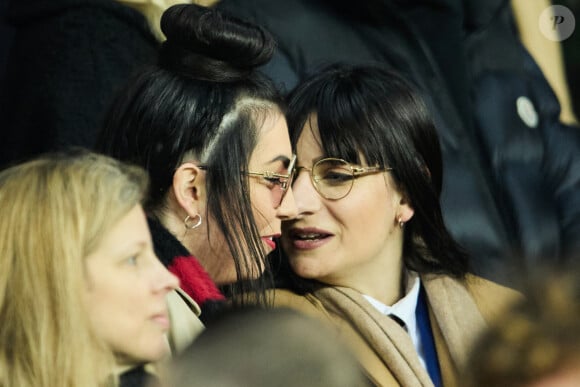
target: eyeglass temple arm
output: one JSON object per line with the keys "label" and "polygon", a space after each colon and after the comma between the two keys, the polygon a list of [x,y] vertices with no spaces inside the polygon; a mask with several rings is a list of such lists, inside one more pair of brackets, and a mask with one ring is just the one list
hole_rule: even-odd
{"label": "eyeglass temple arm", "polygon": [[294,155],[290,161],[288,168],[290,173],[286,174],[281,174],[269,171],[259,172],[254,172],[250,171],[246,172],[247,175],[256,176],[260,176],[268,178],[269,177],[285,178],[289,178],[292,174],[292,170],[295,166],[296,156]]}
{"label": "eyeglass temple arm", "polygon": [[290,176],[276,173],[270,171],[258,172],[253,172],[249,171],[244,173],[248,174],[246,175],[254,176],[258,176],[268,178],[268,177],[287,178]]}
{"label": "eyeglass temple arm", "polygon": [[379,171],[391,171],[394,169],[390,167],[352,167],[353,174],[356,176],[359,176],[364,174],[371,173]]}

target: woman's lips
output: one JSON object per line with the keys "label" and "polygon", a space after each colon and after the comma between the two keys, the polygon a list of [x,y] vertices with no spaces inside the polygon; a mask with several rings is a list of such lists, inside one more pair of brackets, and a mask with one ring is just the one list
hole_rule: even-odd
{"label": "woman's lips", "polygon": [[274,240],[274,238],[279,238],[281,234],[277,233],[279,234],[275,234],[268,236],[264,236],[260,238],[273,250],[276,248],[276,243]]}
{"label": "woman's lips", "polygon": [[327,231],[315,228],[296,228],[289,230],[289,239],[291,243],[292,247],[298,250],[310,250],[318,248],[325,244],[329,242],[333,236],[333,234]]}
{"label": "woman's lips", "polygon": [[159,325],[164,331],[168,331],[170,327],[170,322],[169,318],[168,313],[160,313],[153,316],[152,319],[155,323]]}
{"label": "woman's lips", "polygon": [[269,237],[262,237],[262,239],[266,244],[267,245],[273,250],[276,248],[276,244],[274,240]]}

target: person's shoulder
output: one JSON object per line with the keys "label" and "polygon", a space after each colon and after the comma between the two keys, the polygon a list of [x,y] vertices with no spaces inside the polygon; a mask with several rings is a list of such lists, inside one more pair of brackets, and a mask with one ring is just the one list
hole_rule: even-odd
{"label": "person's shoulder", "polygon": [[281,289],[277,288],[269,290],[269,295],[273,301],[273,303],[276,307],[285,306],[290,306],[308,304],[310,303],[307,296],[299,294],[288,289]]}
{"label": "person's shoulder", "polygon": [[478,296],[492,298],[498,296],[503,296],[511,298],[520,298],[522,297],[521,293],[514,289],[472,274],[467,274],[465,278],[465,284],[469,291]]}
{"label": "person's shoulder", "polygon": [[272,289],[270,295],[270,296],[273,301],[273,306],[277,308],[290,308],[311,316],[319,318],[323,317],[328,318],[326,310],[320,301],[313,295],[309,293],[305,294],[299,294],[287,289]]}
{"label": "person's shoulder", "polygon": [[488,322],[496,319],[516,303],[523,299],[523,295],[516,290],[477,276],[476,275],[468,274],[465,279],[465,286],[473,298],[484,318]]}

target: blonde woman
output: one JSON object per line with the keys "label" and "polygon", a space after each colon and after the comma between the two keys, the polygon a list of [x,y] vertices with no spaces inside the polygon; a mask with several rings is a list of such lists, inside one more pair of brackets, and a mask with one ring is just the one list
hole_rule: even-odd
{"label": "blonde woman", "polygon": [[274,38],[261,27],[207,8],[191,4],[183,4],[167,8],[161,20],[161,27],[167,37],[159,52],[158,63],[136,73],[119,92],[106,115],[95,149],[112,157],[141,166],[149,172],[151,187],[145,206],[157,254],[168,269],[179,277],[182,289],[202,307],[201,319],[207,324],[216,310],[224,306],[224,295],[236,305],[248,303],[247,294],[256,294],[260,303],[267,304],[265,289],[271,286],[268,254],[274,250],[281,231],[281,221],[292,218],[296,212],[291,187],[294,159],[284,112],[284,102],[275,84],[257,69],[269,61],[275,46]]}
{"label": "blonde woman", "polygon": [[3,237],[0,241],[0,322],[0,386],[26,387],[143,385],[147,376],[142,365],[162,359],[169,351],[166,334],[170,328],[166,295],[178,286],[178,280],[164,268],[153,252],[150,234],[140,203],[144,196],[147,179],[143,171],[105,157],[83,152],[77,152],[43,157],[0,172],[0,233]]}

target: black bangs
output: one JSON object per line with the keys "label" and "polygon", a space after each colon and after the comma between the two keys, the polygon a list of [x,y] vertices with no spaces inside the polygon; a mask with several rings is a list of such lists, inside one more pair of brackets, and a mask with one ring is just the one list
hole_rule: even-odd
{"label": "black bangs", "polygon": [[306,122],[311,118],[319,129],[318,140],[324,156],[341,158],[352,163],[392,168],[391,175],[399,191],[403,193],[414,210],[414,216],[405,226],[404,254],[406,267],[419,272],[446,273],[460,277],[468,271],[467,256],[450,235],[443,220],[439,200],[442,183],[442,162],[440,144],[433,122],[418,90],[399,75],[383,67],[337,64],[326,68],[306,80],[290,94],[287,113],[292,142],[295,148]]}
{"label": "black bangs", "polygon": [[339,78],[339,83],[323,89],[320,102],[317,111],[317,121],[320,137],[325,139],[322,147],[326,156],[342,158],[351,163],[362,164],[361,155],[366,163],[373,165],[377,164],[383,166],[387,163],[386,155],[381,151],[383,142],[379,139],[380,131],[372,130],[375,126],[372,122],[376,114],[373,110],[379,110],[380,106],[372,106],[372,102],[359,89],[365,85],[358,84],[355,79]]}
{"label": "black bangs", "polygon": [[389,163],[388,156],[383,152],[384,142],[381,135],[383,131],[374,129],[383,124],[376,118],[382,114],[377,114],[382,108],[379,101],[372,97],[372,93],[364,91],[367,86],[342,68],[331,66],[331,71],[323,76],[316,76],[290,93],[288,112],[288,122],[292,143],[295,147],[305,125],[310,122],[313,127],[318,127],[320,137],[325,140],[320,144],[325,157],[337,157],[356,164],[362,164],[361,156],[367,164],[385,166]]}

